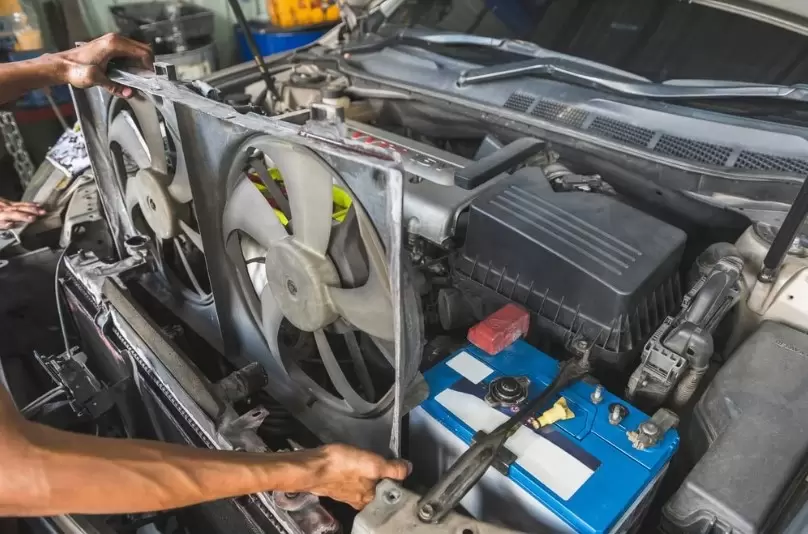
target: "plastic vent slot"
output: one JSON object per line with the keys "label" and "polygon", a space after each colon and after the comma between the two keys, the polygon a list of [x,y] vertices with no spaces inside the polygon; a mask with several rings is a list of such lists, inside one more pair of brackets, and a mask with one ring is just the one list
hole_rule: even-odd
{"label": "plastic vent slot", "polygon": [[542,98],[531,112],[531,115],[553,122],[562,123],[577,128],[581,128],[589,113],[585,111],[550,100]]}
{"label": "plastic vent slot", "polygon": [[686,160],[715,165],[724,166],[733,150],[730,147],[722,146],[669,135],[662,135],[659,141],[653,149],[655,152]]}
{"label": "plastic vent slot", "polygon": [[733,167],[742,169],[755,170],[772,171],[800,175],[808,175],[808,160],[796,158],[780,157],[761,153],[746,151],[742,151],[739,155]]}
{"label": "plastic vent slot", "polygon": [[636,126],[620,121],[604,117],[596,117],[587,130],[624,143],[642,147],[647,147],[654,135],[654,131],[644,128]]}
{"label": "plastic vent slot", "polygon": [[520,112],[526,112],[536,99],[532,96],[519,92],[515,92],[509,97],[504,105],[505,108]]}

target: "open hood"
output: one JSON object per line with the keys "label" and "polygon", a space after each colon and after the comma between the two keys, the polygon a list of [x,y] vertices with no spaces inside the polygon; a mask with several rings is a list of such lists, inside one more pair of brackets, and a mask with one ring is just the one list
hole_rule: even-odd
{"label": "open hood", "polygon": [[745,16],[757,20],[775,25],[801,34],[808,35],[808,3],[803,0],[690,0],[694,3],[700,4]]}

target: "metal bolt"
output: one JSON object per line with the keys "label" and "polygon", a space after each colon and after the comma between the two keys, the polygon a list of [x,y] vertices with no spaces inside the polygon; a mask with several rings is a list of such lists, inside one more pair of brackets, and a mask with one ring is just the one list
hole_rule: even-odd
{"label": "metal bolt", "polygon": [[658,426],[654,422],[646,421],[640,425],[639,430],[644,434],[650,437],[653,437],[659,434],[660,430]]}
{"label": "metal bolt", "polygon": [[603,389],[604,389],[602,385],[597,385],[595,389],[591,394],[590,399],[592,403],[596,405],[601,403],[603,399]]}
{"label": "metal bolt", "polygon": [[431,521],[434,517],[436,512],[433,506],[428,503],[426,503],[420,507],[418,513],[419,518],[424,521]]}
{"label": "metal bolt", "polygon": [[586,339],[581,339],[576,342],[576,347],[580,350],[585,350],[589,347],[589,343]]}
{"label": "metal bolt", "polygon": [[628,414],[628,410],[623,405],[618,403],[615,403],[609,406],[609,423],[616,426],[620,424]]}

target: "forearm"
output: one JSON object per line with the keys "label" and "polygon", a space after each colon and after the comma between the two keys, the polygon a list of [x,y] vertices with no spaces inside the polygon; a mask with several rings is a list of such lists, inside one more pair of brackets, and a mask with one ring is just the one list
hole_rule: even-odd
{"label": "forearm", "polygon": [[26,423],[23,433],[27,447],[10,467],[15,472],[0,474],[0,515],[35,516],[74,513],[90,514],[140,512],[182,507],[206,501],[269,490],[293,492],[305,491],[316,477],[320,460],[318,451],[287,453],[241,453],[214,451],[150,441],[99,438],[60,431],[36,424]]}
{"label": "forearm", "polygon": [[65,83],[67,76],[68,65],[59,54],[48,54],[30,60],[0,64],[0,105],[16,100],[29,91],[36,89]]}

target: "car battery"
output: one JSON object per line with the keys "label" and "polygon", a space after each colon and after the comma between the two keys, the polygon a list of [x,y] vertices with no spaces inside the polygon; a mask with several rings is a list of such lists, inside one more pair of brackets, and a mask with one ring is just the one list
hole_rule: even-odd
{"label": "car battery", "polygon": [[[621,533],[634,529],[642,517],[679,443],[678,432],[668,430],[654,445],[641,450],[634,448],[627,435],[650,418],[620,398],[586,381],[580,381],[561,391],[571,418],[540,427],[537,419],[559,399],[551,401],[517,430],[506,442],[506,447],[516,458],[505,474],[491,467],[460,503],[476,519],[527,532]],[[410,456],[415,467],[415,482],[432,485],[470,445],[476,431],[490,432],[548,386],[558,371],[560,363],[523,341],[518,341],[492,356],[470,345],[424,373],[430,389],[429,398],[412,411],[410,418]]]}

